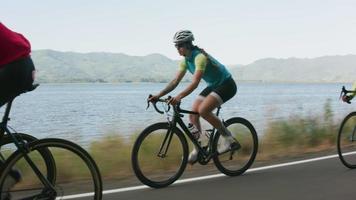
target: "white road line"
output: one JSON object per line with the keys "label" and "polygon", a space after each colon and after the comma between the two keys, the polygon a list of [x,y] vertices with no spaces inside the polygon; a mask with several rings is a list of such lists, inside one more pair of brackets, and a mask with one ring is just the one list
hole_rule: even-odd
{"label": "white road line", "polygon": [[[334,158],[339,156],[336,154],[332,155],[315,158],[297,161],[279,164],[261,167],[255,168],[250,169],[246,171],[246,173],[264,170],[276,168],[289,166],[307,163],[312,162],[329,159]],[[178,184],[203,180],[216,178],[226,176],[226,175],[219,173],[221,174],[217,174],[199,177],[183,179],[182,180],[178,180],[173,184]],[[138,186],[107,190],[103,191],[103,194],[108,194],[125,192],[129,191],[140,190],[149,188],[148,186],[140,185],[142,186]],[[85,193],[81,194],[65,196],[56,199],[70,199],[81,198],[94,195],[92,194],[94,193]],[[351,152],[344,154],[347,155],[356,154],[356,151],[352,152]]]}

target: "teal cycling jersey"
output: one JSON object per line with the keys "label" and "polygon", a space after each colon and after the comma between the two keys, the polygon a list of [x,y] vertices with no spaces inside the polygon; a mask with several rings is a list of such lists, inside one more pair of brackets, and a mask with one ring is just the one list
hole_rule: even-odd
{"label": "teal cycling jersey", "polygon": [[181,61],[180,66],[180,70],[183,71],[187,70],[191,73],[194,74],[196,70],[202,70],[203,74],[202,79],[207,83],[209,87],[216,87],[220,85],[225,81],[232,77],[231,76],[231,75],[228,71],[225,66],[220,63],[210,55],[206,56],[199,50],[198,49],[194,49],[190,57],[186,57]]}

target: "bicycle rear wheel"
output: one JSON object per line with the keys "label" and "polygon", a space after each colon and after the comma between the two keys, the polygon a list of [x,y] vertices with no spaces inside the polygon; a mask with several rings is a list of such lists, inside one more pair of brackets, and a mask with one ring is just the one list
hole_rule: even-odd
{"label": "bicycle rear wheel", "polygon": [[143,131],[138,137],[133,147],[132,156],[132,165],[134,172],[140,181],[144,184],[154,188],[159,188],[168,186],[178,179],[182,174],[187,164],[188,152],[188,147],[187,142],[182,132],[177,128],[172,129],[168,123],[158,123],[150,126],[143,130]]}
{"label": "bicycle rear wheel", "polygon": [[341,124],[338,135],[337,142],[337,148],[339,157],[342,163],[347,167],[351,169],[355,169],[356,167],[356,112],[351,113],[345,117]]}
{"label": "bicycle rear wheel", "polygon": [[[237,118],[228,119],[225,123],[225,125],[232,134],[235,139],[240,143],[241,147],[238,151],[231,151],[221,154],[217,153],[213,158],[215,164],[219,171],[229,176],[235,176],[240,175],[246,171],[252,164],[255,159],[257,152],[258,147],[258,143],[257,134],[253,126],[250,122],[243,118]],[[213,148],[216,153],[218,148],[222,138],[218,132],[215,139],[214,138]]]}
{"label": "bicycle rear wheel", "polygon": [[[8,199],[67,199],[77,197],[84,197],[87,199],[100,200],[102,197],[102,183],[99,171],[94,161],[86,151],[79,146],[71,142],[60,139],[44,139],[32,142],[28,146],[28,150],[25,154],[19,151],[14,152],[5,162],[0,177],[0,200]],[[56,181],[52,184],[46,177],[46,168],[39,154],[42,150],[47,149],[51,152],[56,164]],[[16,168],[21,170],[21,178],[16,180],[17,183],[12,187],[7,186],[10,180],[15,180],[12,170]]]}

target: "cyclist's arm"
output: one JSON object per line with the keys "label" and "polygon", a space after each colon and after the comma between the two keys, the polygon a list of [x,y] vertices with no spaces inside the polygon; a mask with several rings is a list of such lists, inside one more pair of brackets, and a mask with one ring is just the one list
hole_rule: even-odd
{"label": "cyclist's arm", "polygon": [[182,68],[185,66],[182,66],[182,62],[181,62],[179,70],[176,74],[174,79],[169,83],[168,84],[158,95],[160,97],[161,97],[167,94],[176,88],[177,86],[180,82],[184,76],[186,72],[186,68]]}
{"label": "cyclist's arm", "polygon": [[187,96],[197,88],[203,75],[204,71],[198,70],[196,70],[193,76],[191,84],[188,85],[182,92],[177,95],[177,96],[181,97],[179,98],[181,99]]}
{"label": "cyclist's arm", "polygon": [[191,84],[190,84],[178,95],[180,98],[181,99],[185,97],[195,90],[198,86],[202,78],[206,68],[207,64],[207,58],[205,55],[201,54],[199,54],[195,59],[195,63],[196,69],[193,76]]}

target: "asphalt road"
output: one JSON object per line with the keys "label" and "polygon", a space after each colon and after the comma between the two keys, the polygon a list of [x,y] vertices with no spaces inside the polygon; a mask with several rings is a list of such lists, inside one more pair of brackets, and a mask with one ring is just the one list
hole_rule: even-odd
{"label": "asphalt road", "polygon": [[337,157],[327,159],[299,164],[283,166],[272,168],[252,170],[242,176],[236,177],[219,176],[215,178],[175,184],[163,189],[155,189],[147,188],[116,192],[115,193],[105,194],[103,199],[108,200],[158,200],[162,199],[173,200],[177,200],[202,199],[207,200],[244,199],[254,200],[261,199],[266,200],[270,199],[277,200],[309,200],[331,200],[340,199],[345,200],[352,199],[356,199],[356,170],[352,170],[348,169],[341,164]]}

